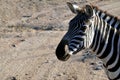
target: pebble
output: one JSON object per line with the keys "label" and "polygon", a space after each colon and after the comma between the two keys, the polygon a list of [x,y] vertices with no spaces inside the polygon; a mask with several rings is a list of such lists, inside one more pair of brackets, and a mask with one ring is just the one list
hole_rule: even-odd
{"label": "pebble", "polygon": [[100,70],[104,69],[100,66],[96,66],[92,68],[94,69],[92,70]]}
{"label": "pebble", "polygon": [[14,77],[9,77],[5,80],[18,80]]}
{"label": "pebble", "polygon": [[14,44],[10,45],[13,47],[16,47],[16,45]]}
{"label": "pebble", "polygon": [[64,74],[61,73],[59,73],[55,75],[59,76],[62,76]]}
{"label": "pebble", "polygon": [[95,63],[91,62],[90,65],[95,65]]}

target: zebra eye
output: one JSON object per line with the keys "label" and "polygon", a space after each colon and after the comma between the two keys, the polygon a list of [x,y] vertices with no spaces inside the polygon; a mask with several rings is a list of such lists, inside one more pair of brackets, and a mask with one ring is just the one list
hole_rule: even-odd
{"label": "zebra eye", "polygon": [[85,23],[89,23],[89,20],[85,20]]}
{"label": "zebra eye", "polygon": [[86,25],[83,25],[81,28],[82,31],[85,31],[87,27]]}

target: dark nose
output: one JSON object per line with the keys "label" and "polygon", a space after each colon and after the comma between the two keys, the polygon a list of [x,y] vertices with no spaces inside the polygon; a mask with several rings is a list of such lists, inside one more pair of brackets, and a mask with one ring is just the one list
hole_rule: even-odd
{"label": "dark nose", "polygon": [[59,60],[64,61],[68,60],[70,56],[71,55],[67,54],[65,50],[65,46],[67,45],[67,41],[63,40],[59,43],[59,44],[56,49],[56,55]]}

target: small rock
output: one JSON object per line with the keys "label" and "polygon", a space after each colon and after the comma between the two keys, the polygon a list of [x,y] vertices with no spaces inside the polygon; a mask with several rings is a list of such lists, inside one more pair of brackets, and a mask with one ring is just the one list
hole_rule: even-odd
{"label": "small rock", "polygon": [[24,39],[19,40],[22,42],[26,40]]}
{"label": "small rock", "polygon": [[62,76],[64,74],[61,73],[59,73],[55,75],[59,76]]}
{"label": "small rock", "polygon": [[24,75],[29,75],[27,73]]}
{"label": "small rock", "polygon": [[91,62],[90,65],[95,65],[96,63]]}
{"label": "small rock", "polygon": [[16,47],[16,45],[14,44],[10,45],[13,47]]}
{"label": "small rock", "polygon": [[94,69],[92,70],[100,70],[104,69],[100,66],[96,66],[92,68]]}
{"label": "small rock", "polygon": [[41,66],[38,66],[39,69]]}
{"label": "small rock", "polygon": [[9,77],[5,80],[18,80],[14,77]]}
{"label": "small rock", "polygon": [[50,63],[50,61],[48,60],[46,61],[44,62],[46,63]]}
{"label": "small rock", "polygon": [[23,37],[21,35],[16,35],[15,37],[19,38]]}

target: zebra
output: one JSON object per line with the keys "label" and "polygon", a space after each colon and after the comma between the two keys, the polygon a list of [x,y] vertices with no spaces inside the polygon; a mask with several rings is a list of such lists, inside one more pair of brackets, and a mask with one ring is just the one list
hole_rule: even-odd
{"label": "zebra", "polygon": [[58,45],[55,52],[58,59],[63,61],[67,61],[70,57],[71,56],[77,53],[82,50],[88,50],[88,49],[94,53],[103,63],[103,67],[106,69],[104,69],[107,75],[109,80],[120,80],[120,20],[116,17],[110,14],[109,14],[105,11],[103,11],[96,6],[89,4],[87,4],[81,8],[76,4],[68,2],[67,3],[67,4],[70,9],[76,16],[69,22],[69,26],[68,30]]}

